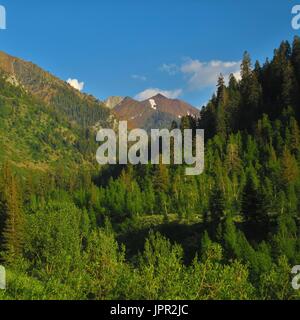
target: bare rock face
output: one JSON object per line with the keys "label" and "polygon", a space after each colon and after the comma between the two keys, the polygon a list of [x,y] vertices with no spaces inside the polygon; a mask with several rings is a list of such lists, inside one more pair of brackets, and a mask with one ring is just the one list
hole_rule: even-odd
{"label": "bare rock face", "polygon": [[147,130],[158,128],[170,128],[172,121],[180,122],[182,117],[187,116],[198,118],[200,113],[200,111],[189,104],[178,99],[170,99],[160,94],[159,94],[151,98],[140,102],[128,97],[122,100],[113,110],[113,112],[118,120],[122,121],[127,120],[130,128],[143,128]]}

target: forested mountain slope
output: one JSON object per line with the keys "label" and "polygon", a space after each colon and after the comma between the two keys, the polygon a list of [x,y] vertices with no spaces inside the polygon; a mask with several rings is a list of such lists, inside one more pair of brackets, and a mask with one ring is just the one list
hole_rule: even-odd
{"label": "forested mountain slope", "polygon": [[92,162],[91,155],[94,150],[94,133],[89,129],[84,130],[78,125],[70,123],[69,119],[48,105],[29,94],[21,87],[10,84],[7,80],[7,75],[0,73],[0,163],[3,164],[6,160],[10,162],[20,169],[26,169],[44,171],[62,165],[67,169],[68,165],[76,167],[85,165]]}
{"label": "forested mountain slope", "polygon": [[110,113],[108,109],[103,103],[91,96],[82,93],[75,89],[65,82],[38,67],[34,64],[11,56],[3,52],[0,52],[0,70],[7,74],[9,81],[14,84],[21,86],[40,100],[47,104],[52,106],[59,114],[64,115],[71,121],[75,122],[83,127],[92,126],[99,122],[105,126]]}
{"label": "forested mountain slope", "polygon": [[212,137],[216,134],[228,134],[234,132],[246,130],[252,134],[256,123],[265,113],[271,121],[276,120],[282,115],[285,109],[290,108],[299,122],[300,116],[300,43],[299,37],[296,37],[292,45],[286,41],[281,43],[280,47],[274,51],[274,56],[272,60],[266,59],[265,63],[261,66],[257,60],[252,71],[250,55],[245,53],[241,68],[241,72],[242,80],[238,83],[232,75],[226,88],[222,77],[219,77],[218,90],[210,102],[204,109],[201,114],[201,125],[206,131],[207,137]]}
{"label": "forested mountain slope", "polygon": [[0,51],[0,163],[7,161],[26,173],[26,169],[45,172],[59,167],[64,168],[65,172],[72,170],[71,168],[90,168],[96,165],[94,154],[96,149],[95,132],[100,126],[111,127],[114,120],[109,111],[103,104],[94,98],[81,93],[62,81],[41,69],[35,65],[10,56]]}

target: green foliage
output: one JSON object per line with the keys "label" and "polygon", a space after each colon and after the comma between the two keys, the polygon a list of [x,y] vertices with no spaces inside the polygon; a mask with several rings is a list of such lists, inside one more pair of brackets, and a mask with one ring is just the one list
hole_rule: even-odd
{"label": "green foliage", "polygon": [[39,277],[50,277],[54,275],[62,280],[68,278],[81,263],[81,250],[83,233],[81,235],[81,217],[82,213],[71,203],[52,200],[38,207],[34,213],[28,215],[26,233],[27,238],[24,250],[26,256],[30,258],[31,268],[37,270],[41,270]]}

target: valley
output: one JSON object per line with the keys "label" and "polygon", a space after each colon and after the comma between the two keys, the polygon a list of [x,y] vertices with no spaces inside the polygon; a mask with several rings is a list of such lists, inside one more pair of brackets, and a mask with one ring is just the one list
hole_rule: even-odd
{"label": "valley", "polygon": [[[263,63],[254,62],[246,51],[241,61],[241,80],[231,73],[228,81],[220,74],[216,91],[203,109],[199,110],[178,99],[170,99],[160,94],[143,101],[130,98],[115,97],[103,102],[76,89],[34,64],[1,52],[0,57],[0,264],[5,266],[7,273],[7,291],[0,290],[0,300],[256,300],[299,300],[299,293],[290,286],[290,272],[300,259],[299,225],[300,191],[300,37],[295,37],[292,43],[284,40],[274,52],[274,56]],[[205,169],[201,175],[185,176],[186,165],[138,164],[99,165],[96,161],[96,135],[100,128],[116,129],[118,122],[129,121],[129,129],[176,128],[182,133],[190,128],[194,142],[197,130],[205,129]]]}

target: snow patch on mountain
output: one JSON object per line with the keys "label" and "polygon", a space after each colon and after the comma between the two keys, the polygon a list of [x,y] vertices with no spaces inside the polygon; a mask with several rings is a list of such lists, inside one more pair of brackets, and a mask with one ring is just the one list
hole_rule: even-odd
{"label": "snow patch on mountain", "polygon": [[150,99],[149,102],[152,109],[157,110],[157,105],[154,99]]}

